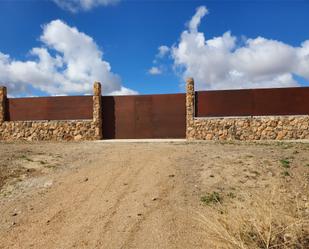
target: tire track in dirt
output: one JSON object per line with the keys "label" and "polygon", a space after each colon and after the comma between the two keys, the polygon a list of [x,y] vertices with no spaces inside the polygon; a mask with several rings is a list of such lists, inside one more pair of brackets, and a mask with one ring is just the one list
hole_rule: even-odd
{"label": "tire track in dirt", "polygon": [[[128,233],[128,237],[124,240],[123,245],[119,248],[121,249],[134,248],[133,245],[132,245],[135,239],[137,234],[141,229],[142,224],[155,212],[159,210],[163,209],[164,206],[168,206],[169,205],[169,201],[165,199],[168,195],[169,191],[167,187],[160,191],[160,193],[157,200],[159,200],[157,204],[147,210],[141,218],[142,219],[137,220],[129,230]],[[164,183],[166,183],[162,181],[160,185]]]}
{"label": "tire track in dirt", "polygon": [[[110,229],[114,222],[113,219],[118,213],[119,212],[118,210],[120,206],[123,202],[126,196],[133,190],[135,186],[133,184],[134,181],[138,175],[144,168],[146,166],[142,166],[137,169],[131,176],[127,178],[126,184],[127,188],[123,191],[116,197],[115,196],[116,201],[108,210],[101,215],[102,218],[106,220],[106,221],[100,229],[100,234],[99,232],[98,238],[102,238],[106,232]],[[98,248],[102,243],[101,239],[99,239],[96,243],[94,248]]]}
{"label": "tire track in dirt", "polygon": [[[62,175],[54,175],[59,178],[56,184],[42,195],[34,195],[30,205],[35,207],[33,211],[25,212],[17,225],[4,233],[5,239],[5,248],[44,248],[48,249],[77,248],[96,248],[111,249],[118,248],[129,249],[145,248],[149,249],[160,248],[176,248],[185,233],[184,225],[192,223],[187,217],[183,218],[188,207],[184,206],[184,212],[176,205],[183,205],[183,172],[177,169],[178,159],[182,149],[180,145],[176,148],[166,144],[154,145],[149,144],[137,145],[118,145],[102,146],[96,143],[95,155],[91,160],[78,155],[78,161],[70,160],[74,167]],[[177,174],[175,178],[168,176]],[[75,153],[80,153],[81,148]],[[72,149],[70,153],[74,155]]]}
{"label": "tire track in dirt", "polygon": [[[147,161],[152,161],[152,158],[147,154],[142,156],[137,162],[136,158],[135,161],[132,165],[143,165],[136,170],[132,172],[135,172],[129,176],[126,182],[127,188],[118,196],[116,202],[110,211],[108,216],[107,221],[103,226],[100,233],[99,238],[95,245],[95,248],[99,248],[104,245],[105,237],[108,236],[109,231],[113,226],[117,226],[118,221],[116,216],[122,212],[123,206],[130,206],[133,198],[129,198],[130,194],[138,193],[139,192],[133,189],[137,189],[141,188],[139,180],[142,171],[147,171],[149,166],[142,162]],[[123,230],[125,234],[129,233],[131,228],[135,223],[129,222],[123,225]],[[145,212],[138,220],[139,221],[145,217]],[[111,247],[103,247],[106,248],[113,248]],[[119,243],[119,247],[120,245],[123,243]]]}
{"label": "tire track in dirt", "polygon": [[[91,214],[93,210],[89,209],[89,200],[93,199],[100,191],[102,196],[111,189],[111,187],[115,182],[121,175],[128,174],[130,169],[125,170],[121,167],[112,171],[111,177],[108,177],[107,182],[104,187],[102,192],[102,183],[100,180],[90,192],[84,193],[84,198],[77,202],[73,202],[67,203],[63,201],[55,199],[56,201],[49,202],[46,206],[48,207],[48,212],[46,216],[46,207],[40,212],[35,215],[38,217],[36,220],[27,220],[34,226],[41,226],[39,233],[42,233],[43,235],[54,234],[61,232],[68,228],[63,226],[63,222],[70,219],[74,219],[74,217],[81,217],[85,214]],[[49,198],[52,199],[56,198],[57,195],[59,195],[59,191],[67,197],[67,191],[61,191],[66,189],[60,186],[60,190],[59,188],[54,191]],[[83,176],[83,171],[77,173],[73,181],[72,188],[79,187],[75,185],[80,185],[79,180],[81,173]],[[23,224],[22,220],[16,229],[26,233],[28,229],[21,228]],[[47,220],[48,226],[44,226],[44,220]],[[82,211],[77,207],[84,207]],[[14,240],[18,240],[18,237],[14,237]],[[15,235],[20,233],[14,231]],[[89,224],[91,224],[92,220],[89,220]],[[48,198],[44,198],[43,202]],[[96,217],[92,218],[96,220]],[[35,231],[34,234],[38,234]]]}
{"label": "tire track in dirt", "polygon": [[[81,210],[77,211],[74,216],[81,220],[81,226],[76,225],[72,226],[77,228],[70,232],[72,233],[78,233],[78,239],[71,245],[66,245],[69,247],[73,247],[84,242],[82,241],[84,240],[78,241],[83,237],[90,233],[95,241],[95,238],[100,236],[96,234],[98,231],[98,226],[102,229],[107,229],[108,225],[115,214],[120,203],[124,196],[128,194],[131,188],[126,188],[117,195],[111,199],[117,201],[107,208],[103,205],[102,210],[101,207],[104,203],[100,196],[104,198],[107,193],[112,191],[115,189],[119,190],[116,185],[121,183],[122,179],[126,179],[128,187],[134,180],[134,177],[141,171],[143,167],[141,167],[136,170],[132,170],[130,163],[127,161],[122,161],[122,164],[126,167],[122,167],[112,174],[104,188],[102,189],[100,178],[95,181],[99,182],[89,195],[88,195],[80,202],[76,203],[76,207],[79,206]],[[96,214],[91,217],[89,217],[89,214]],[[88,216],[87,220],[83,219]],[[71,216],[70,219],[74,219]],[[105,225],[102,227],[105,221]]]}

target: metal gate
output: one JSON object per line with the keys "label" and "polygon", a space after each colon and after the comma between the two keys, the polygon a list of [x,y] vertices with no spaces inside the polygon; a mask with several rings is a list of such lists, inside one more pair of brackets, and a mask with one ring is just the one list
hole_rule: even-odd
{"label": "metal gate", "polygon": [[123,96],[102,96],[102,107],[103,129],[103,139],[110,139],[153,138],[185,138],[186,123],[185,94],[162,94],[158,95],[145,95]]}

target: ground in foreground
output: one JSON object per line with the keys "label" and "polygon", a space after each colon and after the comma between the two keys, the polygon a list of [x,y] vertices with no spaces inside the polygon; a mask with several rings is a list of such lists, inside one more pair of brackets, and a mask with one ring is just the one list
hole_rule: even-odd
{"label": "ground in foreground", "polygon": [[114,143],[83,142],[79,143],[0,143],[0,248],[174,248],[309,248],[309,230],[308,226],[309,204],[309,144],[293,143],[230,143],[208,142],[138,143]]}

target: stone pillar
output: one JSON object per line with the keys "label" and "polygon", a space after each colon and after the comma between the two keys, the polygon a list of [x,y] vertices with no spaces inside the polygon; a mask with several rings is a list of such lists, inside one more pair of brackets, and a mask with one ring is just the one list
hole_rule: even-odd
{"label": "stone pillar", "polygon": [[95,139],[100,140],[98,139],[102,139],[103,135],[102,134],[102,110],[101,91],[101,83],[97,82],[95,82],[93,88],[93,122],[95,126]]}
{"label": "stone pillar", "polygon": [[0,86],[0,124],[4,122],[6,117],[6,103],[7,95],[7,91],[6,87],[2,86]]}
{"label": "stone pillar", "polygon": [[192,134],[194,127],[195,107],[195,98],[194,83],[194,79],[192,78],[188,78],[186,82],[186,138],[188,139],[192,138]]}

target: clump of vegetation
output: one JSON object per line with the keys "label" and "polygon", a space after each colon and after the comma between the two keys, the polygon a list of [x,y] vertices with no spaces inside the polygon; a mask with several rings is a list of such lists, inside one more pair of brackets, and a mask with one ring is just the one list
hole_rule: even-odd
{"label": "clump of vegetation", "polygon": [[291,176],[289,171],[288,170],[290,167],[290,162],[288,158],[284,159],[281,159],[280,161],[281,165],[285,170],[282,172],[281,173],[282,176],[285,177]]}
{"label": "clump of vegetation", "polygon": [[282,167],[288,169],[286,168],[290,168],[290,161],[287,159],[281,159],[280,162]]}
{"label": "clump of vegetation", "polygon": [[[278,189],[270,193],[268,191],[262,192],[256,192],[245,194],[242,202],[237,199],[232,199],[230,203],[219,206],[221,207],[213,206],[205,208],[206,213],[202,215],[200,220],[203,224],[209,241],[209,248],[240,249],[296,249],[309,248],[309,215],[306,211],[305,203],[297,199],[296,194],[293,202],[286,201],[287,196],[283,194]],[[297,205],[293,204],[297,201]]]}
{"label": "clump of vegetation", "polygon": [[210,193],[206,193],[205,195],[201,197],[201,200],[203,203],[208,205],[216,203],[220,203],[222,202],[222,198],[219,193],[214,191],[215,192]]}

